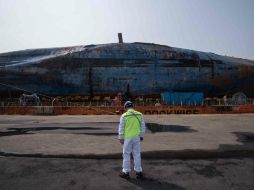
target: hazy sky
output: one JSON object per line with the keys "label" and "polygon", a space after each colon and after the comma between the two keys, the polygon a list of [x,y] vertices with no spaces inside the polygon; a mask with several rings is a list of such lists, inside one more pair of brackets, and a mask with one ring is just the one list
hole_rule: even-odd
{"label": "hazy sky", "polygon": [[149,42],[162,44],[177,47],[217,53],[223,55],[254,59],[254,0],[0,0],[0,52],[4,52],[24,49],[81,45],[106,43],[117,42],[117,33],[122,31],[124,42]]}

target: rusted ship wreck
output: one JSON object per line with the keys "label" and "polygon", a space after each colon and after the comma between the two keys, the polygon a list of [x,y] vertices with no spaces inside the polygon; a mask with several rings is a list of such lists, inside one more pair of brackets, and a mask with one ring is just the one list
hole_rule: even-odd
{"label": "rusted ship wreck", "polygon": [[130,91],[134,95],[143,95],[160,94],[164,92],[201,92],[208,96],[221,96],[238,92],[243,92],[249,97],[254,97],[254,89],[252,86],[254,83],[254,61],[250,60],[223,56],[212,53],[183,49],[162,45],[147,43],[123,43],[121,39],[118,43],[57,48],[36,49],[19,51],[0,54],[0,92],[1,96],[6,96],[10,93],[20,96],[22,89],[40,94],[45,94],[50,96],[67,95],[86,95],[90,96],[99,95],[114,95],[120,92]]}

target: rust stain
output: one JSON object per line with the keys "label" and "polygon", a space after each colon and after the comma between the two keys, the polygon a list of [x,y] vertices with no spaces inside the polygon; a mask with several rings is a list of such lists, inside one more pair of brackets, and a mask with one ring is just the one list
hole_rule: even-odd
{"label": "rust stain", "polygon": [[231,83],[231,79],[229,75],[223,75],[225,76],[221,76],[217,77],[219,76],[212,78],[211,77],[208,81],[209,83],[215,86],[225,86]]}
{"label": "rust stain", "polygon": [[240,77],[244,78],[245,77],[249,77],[253,75],[254,73],[254,68],[250,66],[245,66],[240,68],[240,72],[238,73],[240,73]]}

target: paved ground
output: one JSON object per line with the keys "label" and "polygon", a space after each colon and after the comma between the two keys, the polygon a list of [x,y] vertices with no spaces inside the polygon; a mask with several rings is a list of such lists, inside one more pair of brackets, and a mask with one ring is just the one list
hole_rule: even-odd
{"label": "paved ground", "polygon": [[12,158],[0,158],[0,190],[59,190],[57,189],[65,190],[101,190],[105,189],[116,190],[122,189],[127,190],[181,190],[228,190],[254,190],[254,184],[253,178],[254,174],[254,160],[249,158],[241,159],[225,159],[203,160],[143,160],[143,166],[146,173],[146,179],[142,181],[134,179],[134,172],[130,181],[125,180],[117,176],[120,169],[121,160],[115,160],[77,159],[33,158]]}
{"label": "paved ground", "polygon": [[210,190],[217,189],[250,190],[254,189],[254,118],[254,114],[235,114],[233,115],[160,115],[145,116],[148,129],[142,147],[143,167],[147,178],[142,181],[135,180],[133,173],[130,181],[123,180],[117,176],[121,168],[121,146],[117,139],[117,128],[119,116],[0,116],[0,190],[33,189],[45,190],[66,189],[131,189],[171,189],[175,190],[194,189]]}
{"label": "paved ground", "polygon": [[[117,131],[119,116],[7,116],[0,116],[0,150],[1,154],[18,155],[28,155],[64,157],[101,158],[121,158],[121,146],[117,139]],[[143,156],[147,158],[152,157],[160,158],[171,157],[179,158],[186,157],[200,158],[215,157],[224,157],[233,155],[249,154],[253,155],[254,149],[254,114],[240,114],[228,115],[160,115],[145,116],[146,123],[156,123],[164,126],[148,124],[148,129],[142,147]]]}

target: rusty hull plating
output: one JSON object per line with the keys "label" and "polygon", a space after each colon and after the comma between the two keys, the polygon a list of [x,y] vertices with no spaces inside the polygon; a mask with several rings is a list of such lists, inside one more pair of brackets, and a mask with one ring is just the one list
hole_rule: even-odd
{"label": "rusty hull plating", "polygon": [[[50,96],[65,95],[114,95],[120,92],[125,92],[129,89],[132,95],[145,95],[158,94],[169,91],[178,92],[202,92],[207,96],[222,96],[226,94],[232,94],[239,91],[244,93],[250,97],[254,97],[254,89],[252,86],[254,83],[254,61],[244,59],[221,56],[216,54],[177,48],[162,45],[136,42],[137,43],[117,43],[57,48],[26,50],[0,54],[0,82],[24,89],[31,92],[45,94]],[[6,96],[10,93],[21,95],[19,90],[0,85],[0,90],[1,96]]]}

